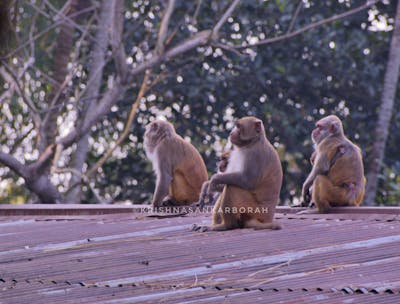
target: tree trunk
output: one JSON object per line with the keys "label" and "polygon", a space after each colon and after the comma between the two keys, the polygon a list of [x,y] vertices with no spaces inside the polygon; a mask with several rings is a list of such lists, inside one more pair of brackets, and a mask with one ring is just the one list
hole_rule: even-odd
{"label": "tree trunk", "polygon": [[372,161],[367,176],[367,183],[365,201],[366,205],[373,205],[375,201],[376,193],[378,185],[378,175],[381,169],[385,150],[386,143],[388,136],[389,128],[393,110],[394,102],[398,80],[400,63],[400,0],[397,5],[395,25],[392,37],[387,65],[384,79],[384,83],[381,101],[381,106],[375,131],[375,140],[371,156]]}
{"label": "tree trunk", "polygon": [[[62,86],[68,74],[68,64],[70,59],[70,55],[73,47],[73,43],[74,27],[68,20],[64,20],[60,26],[60,32],[57,38],[56,46],[54,54],[53,67],[53,72],[52,76],[55,82],[55,83],[47,98],[48,112],[44,120],[40,135],[39,148],[40,152],[43,152],[48,145],[54,143],[55,138],[58,130],[57,125],[57,120],[60,110],[60,106],[64,100],[64,97],[62,93],[64,88]],[[77,8],[78,0],[71,0],[70,7],[66,15],[67,17],[73,14]]]}
{"label": "tree trunk", "polygon": [[[86,100],[82,111],[79,116],[78,127],[83,126],[85,121],[97,105],[102,82],[106,51],[109,43],[108,35],[111,22],[113,9],[112,10],[113,1],[103,0],[101,6],[97,22],[97,30],[93,47],[90,57],[92,61],[90,65],[89,78],[88,85],[86,89],[87,93],[84,98]],[[89,135],[87,134],[78,141],[76,150],[71,159],[70,167],[79,172],[83,172],[83,166],[86,162],[88,150],[89,150],[88,141]],[[81,180],[80,176],[73,175],[70,181],[69,187],[71,188],[66,197],[66,202],[78,203],[82,201]]]}
{"label": "tree trunk", "polygon": [[[60,107],[65,98],[62,93],[64,89],[62,85],[68,74],[68,65],[73,45],[74,26],[68,20],[64,20],[60,26],[60,32],[58,36],[54,54],[53,67],[53,72],[52,76],[55,83],[47,98],[48,110],[39,131],[38,146],[40,154],[44,153],[47,147],[54,142],[57,135],[57,119],[61,110]],[[63,203],[63,197],[52,183],[49,177],[51,162],[47,161],[39,166],[33,166],[28,168],[23,176],[28,189],[37,195],[40,203]],[[79,0],[72,0],[69,5],[66,16],[70,16],[76,11],[77,5]]]}

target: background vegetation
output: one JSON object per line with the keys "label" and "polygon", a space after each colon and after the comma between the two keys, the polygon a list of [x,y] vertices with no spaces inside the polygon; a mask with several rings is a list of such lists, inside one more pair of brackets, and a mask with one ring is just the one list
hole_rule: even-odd
{"label": "background vegetation", "polygon": [[[0,203],[44,202],[105,203],[124,201],[136,203],[149,202],[154,186],[154,175],[144,153],[142,139],[145,125],[157,116],[163,116],[174,124],[178,133],[189,140],[198,148],[205,160],[210,173],[214,172],[216,160],[223,149],[227,148],[227,137],[235,119],[250,114],[264,120],[268,136],[279,152],[284,170],[284,184],[281,196],[281,204],[297,203],[302,184],[310,168],[308,160],[312,150],[310,134],[316,120],[332,112],[342,118],[347,135],[363,149],[366,173],[374,161],[373,144],[384,126],[377,124],[390,54],[390,45],[395,24],[397,1],[358,1],[338,0],[310,1],[273,0],[145,1],[27,0],[9,2],[10,24],[15,29],[11,43],[3,43],[0,71],[0,163]],[[378,148],[385,153],[380,166],[372,169],[378,174],[377,196],[371,203],[379,205],[397,205],[400,200],[400,162],[398,151],[400,144],[400,102],[397,94],[388,118],[389,137]],[[391,77],[396,92],[398,75]]]}

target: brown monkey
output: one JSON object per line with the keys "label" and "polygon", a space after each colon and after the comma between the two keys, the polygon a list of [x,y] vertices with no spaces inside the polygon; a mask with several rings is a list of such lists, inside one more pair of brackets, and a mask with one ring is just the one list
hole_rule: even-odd
{"label": "brown monkey", "polygon": [[[344,146],[346,145],[341,145],[336,149],[336,153],[335,154],[330,161],[329,169],[330,168],[336,163],[336,162],[340,157],[344,155],[346,151],[351,151],[351,148]],[[315,203],[312,201],[310,201],[310,197],[308,195],[308,201],[303,200],[303,201],[300,206],[305,207],[311,207],[309,208],[315,207]],[[316,156],[316,151],[313,151],[312,156],[311,154],[310,161],[311,165],[314,165],[314,163]],[[310,192],[312,192],[312,186],[309,191]]]}
{"label": "brown monkey", "polygon": [[225,173],[217,173],[211,177],[209,185],[209,192],[213,191],[220,185],[224,185],[223,191],[219,197],[213,209],[212,227],[193,226],[193,230],[224,230],[238,228],[273,229],[281,229],[280,224],[273,221],[276,206],[278,202],[282,183],[282,167],[277,153],[266,137],[265,130],[262,121],[254,117],[244,117],[239,120],[229,136],[234,148],[230,153],[228,165]]}
{"label": "brown monkey", "polygon": [[[215,195],[213,194],[216,193],[221,193],[224,187],[220,187],[217,189],[213,193],[209,193],[209,181],[207,181],[203,183],[200,196],[199,202],[198,202],[194,205],[197,207],[203,208],[206,203],[211,204],[213,204],[216,200],[218,198],[219,194]],[[229,161],[229,156],[230,152],[228,151],[229,152],[224,152],[221,156],[219,162],[217,163],[218,173],[222,173],[225,172]],[[219,185],[222,186],[224,185]]]}
{"label": "brown monkey", "polygon": [[[315,204],[319,212],[329,212],[331,207],[340,206],[359,206],[364,197],[365,187],[365,180],[361,150],[349,140],[344,134],[342,123],[338,117],[334,115],[330,115],[320,120],[316,124],[316,128],[312,132],[312,139],[316,146],[316,148],[311,159],[313,166],[312,170],[303,185],[302,194],[303,201],[307,203],[310,201]],[[310,198],[310,189],[312,187],[312,192]]]}
{"label": "brown monkey", "polygon": [[152,202],[152,207],[159,207],[165,205],[186,205],[198,201],[202,184],[206,181],[208,177],[206,167],[202,158],[198,151],[189,143],[183,140],[176,132],[172,124],[166,121],[156,120],[146,126],[144,145],[147,157],[152,161],[153,168],[157,177],[156,186]]}

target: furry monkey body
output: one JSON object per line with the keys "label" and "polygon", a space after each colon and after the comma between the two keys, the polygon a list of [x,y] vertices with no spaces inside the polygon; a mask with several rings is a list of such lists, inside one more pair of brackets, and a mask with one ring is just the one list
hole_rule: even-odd
{"label": "furry monkey body", "polygon": [[[348,139],[344,134],[342,123],[338,117],[334,115],[330,115],[318,121],[316,125],[316,129],[312,131],[312,139],[316,146],[315,152],[313,153],[312,160],[313,167],[309,175],[303,185],[302,196],[305,203],[311,202],[315,204],[319,212],[329,212],[331,207],[342,206],[359,206],[363,200],[365,189],[365,181],[363,164],[361,150]],[[309,189],[312,188],[311,194]]]}
{"label": "furry monkey body", "polygon": [[237,124],[230,134],[230,138],[234,148],[230,153],[227,169],[225,173],[218,173],[212,176],[209,183],[209,192],[223,185],[223,190],[213,209],[212,227],[193,226],[193,230],[225,230],[239,228],[270,229],[280,229],[281,225],[273,221],[276,206],[278,202],[282,183],[282,167],[277,153],[266,137],[262,121],[254,117],[245,117],[238,120]]}
{"label": "furry monkey body", "polygon": [[157,177],[156,186],[152,202],[153,207],[159,207],[165,205],[188,205],[194,202],[198,201],[202,184],[206,181],[208,177],[206,167],[202,158],[198,151],[189,143],[182,139],[175,131],[173,125],[165,121],[158,120],[149,124],[146,128],[144,143],[146,154],[151,161]]}

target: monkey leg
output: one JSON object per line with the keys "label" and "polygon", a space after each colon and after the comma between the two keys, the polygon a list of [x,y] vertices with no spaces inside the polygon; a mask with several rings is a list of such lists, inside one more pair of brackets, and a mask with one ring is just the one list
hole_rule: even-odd
{"label": "monkey leg", "polygon": [[[196,231],[204,232],[207,231],[214,230],[213,227],[218,226],[222,224],[221,209],[221,204],[224,194],[222,193],[217,199],[217,200],[213,208],[212,215],[212,227],[207,226],[203,226],[195,224],[194,223],[191,229],[191,230]],[[225,229],[219,229],[222,230],[227,230]]]}
{"label": "monkey leg", "polygon": [[348,206],[349,202],[347,196],[347,192],[345,188],[334,185],[327,176],[323,175],[318,175],[315,179],[313,185],[312,196],[312,200],[315,204],[317,208],[320,213],[329,212],[329,209],[334,206]]}
{"label": "monkey leg", "polygon": [[356,198],[354,204],[356,206],[360,206],[364,198],[365,192],[366,180],[365,176],[363,180],[363,184],[362,186],[359,194]]}
{"label": "monkey leg", "polygon": [[256,200],[255,196],[250,192],[241,188],[232,186],[226,186],[214,206],[212,217],[212,227],[202,226],[194,226],[193,230],[198,231],[221,231],[239,228],[270,229],[281,229],[281,225],[278,223],[273,221],[276,203],[267,203],[265,202],[262,204]]}
{"label": "monkey leg", "polygon": [[184,174],[179,171],[174,171],[173,177],[171,185],[169,191],[169,195],[176,201],[176,205],[188,205],[195,202],[199,200],[199,194],[200,189],[196,189],[191,185],[188,182]]}
{"label": "monkey leg", "polygon": [[232,204],[232,187],[224,187],[224,189],[220,196],[218,197],[217,201],[214,206],[212,214],[212,226],[209,230],[220,231],[231,229],[239,228],[238,214],[233,211]]}
{"label": "monkey leg", "polygon": [[212,223],[213,225],[217,225],[222,223],[221,210],[222,212],[221,206],[224,195],[224,193],[220,193],[222,194],[217,198],[217,201],[216,201],[212,211]]}
{"label": "monkey leg", "polygon": [[257,230],[262,229],[267,229],[278,230],[282,228],[281,224],[275,221],[274,222],[274,217],[276,206],[276,201],[264,202],[261,204],[255,201],[248,202],[246,207],[248,212],[243,216],[243,228],[252,228]]}

